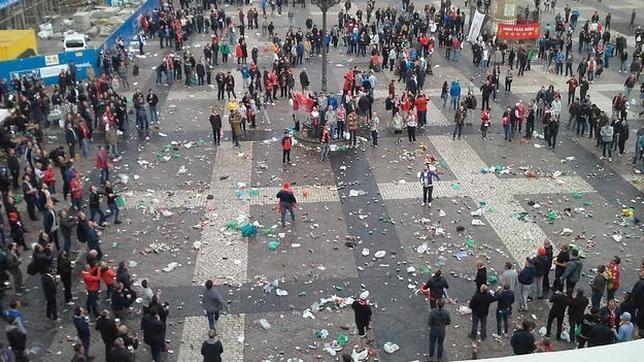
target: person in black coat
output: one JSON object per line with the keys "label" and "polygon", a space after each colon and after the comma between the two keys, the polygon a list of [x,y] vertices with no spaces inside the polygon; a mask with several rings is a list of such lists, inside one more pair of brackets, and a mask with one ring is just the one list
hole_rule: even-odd
{"label": "person in black coat", "polygon": [[561,291],[555,291],[550,298],[552,305],[549,313],[546,327],[547,327],[546,337],[550,337],[551,333],[551,326],[554,319],[557,319],[557,332],[556,337],[557,341],[561,340],[562,325],[566,309],[570,303],[572,296],[572,290],[568,289],[564,295]]}
{"label": "person in black coat", "polygon": [[449,288],[447,281],[442,275],[442,272],[439,268],[425,284],[425,288],[429,289],[430,303],[431,309],[435,309],[437,306],[437,299],[445,297],[445,289]]}
{"label": "person in black coat", "polygon": [[58,319],[56,300],[57,288],[57,279],[52,268],[49,268],[46,272],[41,275],[42,286],[46,302],[46,314],[47,318],[54,320]]}
{"label": "person in black coat", "polygon": [[14,354],[16,362],[29,361],[28,357],[25,355],[26,343],[26,334],[20,330],[16,324],[16,321],[11,317],[9,317],[8,325],[5,329],[7,340],[10,347]]}
{"label": "person in black coat", "polygon": [[72,300],[72,266],[70,257],[66,251],[59,252],[59,255],[57,261],[57,272],[59,276],[64,289],[64,299],[65,303],[70,303]]}
{"label": "person in black coat", "polygon": [[7,159],[7,168],[8,168],[12,178],[12,183],[13,189],[19,189],[19,184],[20,164],[18,158],[17,158],[15,149],[11,148],[9,151],[9,155]]}
{"label": "person in black coat", "polygon": [[216,112],[217,111],[213,109],[209,118],[209,121],[212,129],[213,135],[213,139],[214,145],[220,145],[221,133],[222,123],[220,114]]}
{"label": "person in black coat", "polygon": [[515,331],[511,339],[511,345],[513,349],[513,353],[516,355],[530,354],[533,353],[536,348],[535,339],[532,332],[535,328],[535,323],[525,319],[522,323],[522,328]]}
{"label": "person in black coat", "polygon": [[70,158],[74,159],[75,157],[75,149],[78,139],[77,134],[73,127],[72,123],[67,123],[67,126],[65,130],[65,139],[69,149]]}
{"label": "person in black coat", "polygon": [[75,309],[73,320],[77,333],[77,335],[83,346],[85,352],[85,356],[89,357],[90,340],[91,340],[89,324],[89,318],[85,315],[85,311],[78,305]]}
{"label": "person in black coat", "polygon": [[222,343],[217,337],[216,329],[210,329],[208,333],[208,339],[202,343],[201,352],[202,357],[203,355],[203,362],[222,362],[221,354],[224,352]]}
{"label": "person in black coat", "polygon": [[114,320],[110,318],[108,310],[103,310],[100,314],[96,321],[95,329],[100,332],[102,340],[105,346],[105,358],[106,362],[111,362],[111,350],[113,346],[118,334],[118,330],[116,324]]}
{"label": "person in black coat", "polygon": [[164,325],[160,318],[159,314],[146,313],[143,317],[142,322],[142,328],[144,336],[144,341],[150,348],[152,356],[152,360],[155,362],[161,362],[161,355],[163,351],[165,342],[163,336]]}
{"label": "person in black coat", "polygon": [[56,212],[52,201],[48,201],[45,205],[45,210],[43,213],[44,217],[43,219],[44,229],[47,233],[49,237],[50,242],[55,243],[57,251],[60,251],[61,249],[59,242],[58,235],[58,230],[60,226],[59,220],[58,216]]}
{"label": "person in black coat", "polygon": [[475,279],[476,287],[476,292],[480,291],[481,286],[485,284],[487,284],[487,270],[485,266],[484,265],[483,261],[479,260],[476,263],[477,271]]}
{"label": "person in black coat", "polygon": [[308,74],[304,68],[300,74],[300,81],[302,89],[302,91],[303,91],[308,87],[310,83]]}
{"label": "person in black coat", "polygon": [[359,336],[362,337],[366,337],[371,321],[372,311],[369,305],[368,297],[370,292],[365,291],[360,294],[359,298],[352,303],[352,309],[354,310],[356,327],[357,327]]}
{"label": "person in black coat", "polygon": [[608,322],[608,316],[600,316],[600,322],[595,324],[592,329],[588,338],[588,347],[592,347],[597,346],[606,345],[615,343],[616,337],[615,332],[609,327]]}
{"label": "person in black coat", "polygon": [[501,289],[496,296],[497,300],[496,320],[497,324],[497,335],[501,336],[503,334],[507,335],[509,327],[508,319],[512,313],[512,306],[515,300],[514,292],[510,288],[509,284],[505,283],[501,288]]}
{"label": "person in black coat", "polygon": [[477,335],[477,330],[480,322],[481,328],[480,332],[481,336],[481,340],[486,340],[487,317],[489,313],[489,308],[490,304],[496,301],[496,297],[489,293],[487,284],[483,284],[469,302],[469,307],[472,311],[472,327],[470,335],[470,338],[476,339]]}
{"label": "person in black coat", "polygon": [[109,356],[110,356],[109,360],[112,362],[134,362],[134,356],[132,352],[126,347],[125,347],[123,339],[119,337],[114,340],[114,346],[110,349]]}

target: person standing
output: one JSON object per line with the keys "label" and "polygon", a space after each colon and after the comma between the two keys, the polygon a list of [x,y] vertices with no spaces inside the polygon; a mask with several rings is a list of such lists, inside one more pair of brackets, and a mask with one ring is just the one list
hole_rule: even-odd
{"label": "person standing", "polygon": [[105,348],[105,362],[112,362],[111,350],[118,335],[118,329],[115,321],[111,318],[108,310],[104,309],[96,320],[96,324],[95,329],[100,332],[102,341],[103,341]]}
{"label": "person standing", "polygon": [[553,248],[552,243],[548,240],[544,240],[543,247],[546,253],[546,265],[545,272],[543,277],[542,288],[543,293],[550,293],[550,285],[549,274],[552,267],[553,261]]}
{"label": "person standing", "polygon": [[64,289],[64,300],[67,305],[74,305],[72,294],[72,273],[73,269],[72,265],[71,260],[67,251],[64,250],[59,253],[57,260],[57,272],[59,276]]}
{"label": "person standing", "polygon": [[220,145],[221,133],[222,123],[220,114],[213,109],[209,118],[209,122],[211,126],[213,134],[213,141],[214,145],[218,146]]}
{"label": "person standing", "polygon": [[240,143],[240,139],[242,130],[241,125],[241,114],[237,110],[230,112],[229,118],[229,122],[231,127],[232,135],[232,140],[233,144],[237,147],[241,147]]}
{"label": "person standing", "polygon": [[460,140],[461,138],[463,126],[467,113],[464,106],[462,105],[461,105],[454,115],[454,121],[453,140],[455,140],[458,134],[458,139]]}
{"label": "person standing", "polygon": [[629,341],[633,339],[634,330],[634,326],[631,320],[631,314],[628,312],[623,312],[620,318],[620,324],[617,329],[615,333],[616,333],[616,338],[617,342],[625,342]]}
{"label": "person standing", "polygon": [[87,264],[82,272],[81,271],[81,276],[87,292],[86,307],[87,312],[90,312],[96,319],[99,315],[97,303],[100,286],[101,277],[100,270],[98,265],[93,266],[93,267]]}
{"label": "person standing", "polygon": [[518,283],[518,275],[517,271],[513,267],[512,262],[508,261],[505,264],[504,270],[501,275],[501,285],[508,284],[509,290],[515,293],[515,298],[516,300],[516,295]]}
{"label": "person standing", "polygon": [[[602,147],[602,159],[607,159],[609,162],[612,161],[612,147],[614,132],[613,125],[612,127],[610,123],[606,123],[600,130],[600,134]],[[606,151],[608,151],[608,157],[606,157]]]}
{"label": "person standing", "polygon": [[16,362],[26,362],[30,359],[25,355],[26,346],[26,342],[27,338],[25,333],[18,328],[16,321],[12,318],[10,316],[8,322],[7,320],[8,325],[5,329],[7,340],[12,352],[13,352]]}
{"label": "person standing", "polygon": [[593,326],[587,341],[588,347],[592,347],[604,345],[609,345],[615,343],[616,338],[615,331],[609,326],[608,315],[601,315],[598,323]]}
{"label": "person standing", "polygon": [[547,331],[545,336],[550,338],[551,334],[551,330],[552,322],[557,318],[557,327],[556,340],[559,341],[561,340],[561,336],[563,321],[566,309],[570,303],[571,298],[573,289],[567,289],[565,295],[561,291],[557,291],[550,297],[550,301],[552,304],[551,308],[549,312],[546,327]]}
{"label": "person standing", "polygon": [[347,120],[347,126],[349,133],[349,147],[352,148],[356,148],[357,146],[357,141],[358,119],[358,114],[354,111],[353,111],[348,115]]}
{"label": "person standing", "polygon": [[475,277],[476,291],[479,291],[482,285],[487,284],[487,270],[482,260],[477,260],[476,263],[477,272]]}
{"label": "person standing", "polygon": [[606,268],[606,272],[608,276],[607,281],[606,287],[607,295],[607,300],[611,300],[615,298],[616,291],[620,288],[620,277],[621,273],[620,269],[621,259],[619,256],[614,256],[610,261]]}
{"label": "person standing", "polygon": [[281,141],[282,149],[282,163],[285,164],[290,164],[290,154],[292,147],[292,140],[290,136],[289,130],[285,130],[284,133],[283,137]]}
{"label": "person standing", "polygon": [[155,294],[151,287],[149,286],[148,282],[145,278],[141,283],[141,287],[143,288],[143,291],[141,296],[142,300],[141,304],[142,306],[142,310],[143,314],[148,313],[150,307],[150,303],[155,296]]}
{"label": "person standing", "polygon": [[482,112],[481,117],[481,129],[482,139],[487,139],[487,132],[490,126],[490,110],[489,108],[485,108]]}
{"label": "person standing", "polygon": [[329,124],[325,124],[324,128],[323,129],[320,141],[321,143],[321,161],[325,161],[329,154],[330,150],[330,145],[329,145],[331,137],[329,129]]}
{"label": "person standing", "polygon": [[607,288],[606,269],[605,265],[598,265],[597,272],[591,284],[591,306],[596,308],[600,308],[601,301],[603,297],[604,293]]}
{"label": "person standing", "polygon": [[524,311],[528,311],[528,297],[531,291],[532,287],[534,283],[536,273],[536,269],[534,265],[530,260],[531,259],[526,259],[524,267],[518,274],[517,279],[519,283],[519,288],[520,306],[519,310]]}
{"label": "person standing", "polygon": [[290,183],[287,182],[283,184],[282,190],[279,191],[276,196],[279,201],[279,208],[281,220],[282,227],[286,227],[285,220],[287,210],[290,214],[292,222],[296,221],[295,220],[294,207],[297,203],[293,190],[291,187]]}
{"label": "person standing", "polygon": [[426,206],[431,207],[433,196],[433,179],[440,180],[435,168],[429,162],[425,164],[425,169],[421,172],[419,177],[421,184],[423,188],[423,199],[422,206]]}
{"label": "person standing", "polygon": [[106,196],[106,203],[108,207],[109,213],[108,217],[113,216],[115,220],[112,222],[116,225],[123,223],[119,219],[119,213],[120,211],[116,201],[119,195],[115,193],[112,183],[110,181],[106,181],[104,187],[104,193]]}
{"label": "person standing", "polygon": [[416,130],[418,125],[416,113],[410,111],[406,116],[407,118],[406,123],[409,142],[415,142],[416,140]]}
{"label": "person standing", "polygon": [[470,335],[469,335],[471,339],[477,339],[477,332],[480,322],[480,330],[481,340],[485,340],[487,336],[487,317],[489,313],[489,308],[490,304],[496,301],[496,297],[489,293],[488,286],[484,283],[474,295],[469,303],[469,307],[472,311],[472,327]]}
{"label": "person standing", "polygon": [[380,121],[375,112],[374,111],[371,121],[371,132],[372,144],[373,148],[378,146],[378,141],[379,131]]}
{"label": "person standing", "polygon": [[446,334],[446,326],[451,324],[450,314],[444,310],[445,303],[443,298],[438,298],[435,302],[435,306],[431,311],[429,315],[428,322],[430,329],[429,338],[430,336],[429,349],[430,347],[429,356],[429,360],[433,361],[434,351],[436,351],[436,357],[438,361],[442,361],[443,349],[443,344]]}
{"label": "person standing", "polygon": [[221,362],[222,358],[221,356],[224,352],[223,346],[221,342],[217,337],[217,333],[215,329],[211,328],[208,332],[208,339],[202,343],[201,350],[201,354],[203,357],[203,362]]}
{"label": "person standing", "polygon": [[579,257],[579,250],[574,248],[571,252],[571,257],[566,266],[566,270],[564,272],[561,277],[562,285],[564,280],[566,281],[566,289],[573,290],[576,284],[580,279],[583,266],[583,264]]}
{"label": "person standing", "polygon": [[164,325],[156,308],[152,308],[144,314],[141,324],[143,332],[143,340],[149,346],[151,353],[153,362],[161,362],[165,342],[164,337]]}
{"label": "person standing", "polygon": [[41,275],[42,286],[46,302],[46,314],[47,318],[58,322],[57,304],[56,300],[57,288],[57,279],[52,268],[48,268],[46,272]]}
{"label": "person standing", "polygon": [[544,247],[540,247],[537,251],[537,256],[531,260],[534,265],[536,270],[535,281],[536,291],[536,295],[537,299],[543,299],[543,281],[544,275],[548,272],[547,267],[547,257],[546,252]]}
{"label": "person standing", "polygon": [[157,107],[159,100],[158,96],[154,93],[152,89],[149,89],[148,93],[146,97],[146,101],[148,105],[150,116],[150,123],[159,125],[159,120],[158,116]]}
{"label": "person standing", "polygon": [[530,354],[534,352],[536,348],[535,339],[532,332],[535,328],[535,323],[529,320],[524,320],[522,323],[522,328],[515,331],[511,339],[511,344],[513,351],[514,355],[519,355]]}
{"label": "person standing", "polygon": [[45,206],[43,222],[45,232],[49,235],[49,240],[55,244],[57,251],[61,250],[58,237],[59,221],[58,216],[55,211],[53,202],[50,200],[46,202]]}
{"label": "person standing", "polygon": [[225,308],[225,303],[223,298],[219,292],[214,288],[212,280],[207,280],[205,284],[205,289],[202,296],[202,304],[206,312],[210,330],[213,331],[215,330],[216,324],[220,316],[220,312]]}
{"label": "person standing", "polygon": [[497,300],[496,320],[497,326],[497,333],[493,337],[497,338],[503,335],[507,335],[509,328],[509,318],[512,313],[512,306],[515,300],[514,292],[510,288],[510,284],[503,284],[502,287],[499,287],[500,290],[496,296]]}
{"label": "person standing", "polygon": [[446,291],[449,287],[446,279],[442,275],[442,271],[439,269],[437,269],[424,285],[425,289],[429,290],[430,305],[431,309],[437,308],[437,301],[445,297],[446,297]]}
{"label": "person standing", "polygon": [[569,246],[566,244],[559,244],[559,252],[554,262],[555,266],[555,279],[553,285],[553,289],[563,291],[563,283],[561,277],[566,269],[566,265],[570,259],[570,255]]}
{"label": "person standing", "polygon": [[77,334],[77,336],[84,348],[86,358],[89,358],[90,339],[89,318],[85,315],[85,311],[78,305],[75,310],[73,320],[74,324]]}
{"label": "person standing", "polygon": [[364,291],[359,295],[359,299],[355,300],[352,304],[352,308],[354,311],[355,323],[358,330],[358,333],[361,338],[367,338],[367,333],[370,327],[372,312],[368,301],[369,293],[368,291]]}
{"label": "person standing", "polygon": [[576,338],[576,333],[577,326],[580,326],[584,318],[584,313],[589,303],[588,298],[584,296],[584,292],[583,289],[578,289],[575,297],[570,300],[570,304],[568,308],[568,316],[570,329],[569,334],[571,343],[574,343]]}
{"label": "person standing", "polygon": [[591,306],[589,313],[585,314],[581,322],[580,332],[577,338],[578,344],[577,348],[583,348],[586,344],[591,333],[593,329],[596,324],[600,323],[599,309]]}

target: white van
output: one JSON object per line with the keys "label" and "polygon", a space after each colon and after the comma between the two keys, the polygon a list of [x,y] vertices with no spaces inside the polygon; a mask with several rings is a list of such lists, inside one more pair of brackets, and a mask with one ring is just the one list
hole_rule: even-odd
{"label": "white van", "polygon": [[64,33],[63,43],[63,47],[64,51],[73,51],[84,50],[88,48],[87,37],[85,34],[78,33],[74,32]]}

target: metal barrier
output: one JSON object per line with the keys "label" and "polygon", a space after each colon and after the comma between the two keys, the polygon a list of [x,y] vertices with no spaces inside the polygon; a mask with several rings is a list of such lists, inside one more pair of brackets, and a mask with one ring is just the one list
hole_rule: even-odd
{"label": "metal barrier", "polygon": [[[77,80],[85,80],[89,74],[97,76],[101,73],[97,63],[100,50],[109,49],[115,45],[120,36],[124,39],[125,47],[139,31],[141,26],[141,16],[151,12],[159,6],[159,0],[147,0],[138,8],[96,49],[88,49],[80,51],[64,52],[53,55],[41,55],[0,62],[0,78],[5,79],[10,87],[14,75],[20,76],[27,75],[41,79],[47,85],[53,85],[57,83],[59,74],[62,69],[66,69],[71,62],[75,63],[77,70]],[[0,0],[0,4],[5,0]]]}
{"label": "metal barrier", "polygon": [[77,79],[81,80],[86,79],[88,74],[98,74],[97,53],[97,49],[88,49],[84,50],[71,52],[63,52],[53,55],[43,55],[17,59],[0,62],[0,78],[6,79],[8,86],[13,77],[27,75],[42,80],[45,84],[50,85],[56,84],[58,80],[58,75],[62,69],[67,69],[69,64],[73,62],[77,70]]}

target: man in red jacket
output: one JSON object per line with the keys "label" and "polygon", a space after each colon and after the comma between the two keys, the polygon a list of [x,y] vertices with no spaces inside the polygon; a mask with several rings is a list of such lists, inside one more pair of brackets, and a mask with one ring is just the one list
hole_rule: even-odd
{"label": "man in red jacket", "polygon": [[292,146],[292,139],[291,139],[289,131],[285,131],[281,142],[283,151],[282,160],[283,164],[287,164],[286,163],[290,164],[290,153]]}
{"label": "man in red jacket", "polygon": [[426,118],[428,102],[428,98],[425,96],[423,92],[422,91],[418,97],[417,97],[415,101],[415,105],[417,110],[417,116],[420,129],[426,125]]}
{"label": "man in red jacket", "polygon": [[100,288],[101,274],[98,266],[91,267],[89,264],[85,266],[85,269],[81,273],[82,280],[84,284],[87,291],[87,295],[86,308],[87,312],[93,314],[96,319],[99,315],[97,306],[98,294]]}
{"label": "man in red jacket", "polygon": [[106,287],[106,301],[110,302],[112,294],[113,288],[116,278],[116,274],[112,268],[108,266],[104,261],[101,265],[100,274],[102,280]]}

